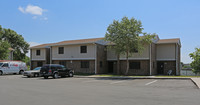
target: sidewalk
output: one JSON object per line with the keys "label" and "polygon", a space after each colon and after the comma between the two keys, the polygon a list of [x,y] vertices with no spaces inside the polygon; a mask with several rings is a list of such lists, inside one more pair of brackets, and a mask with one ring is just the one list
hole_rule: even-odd
{"label": "sidewalk", "polygon": [[149,76],[132,76],[134,77],[130,76],[106,76],[94,75],[86,76],[76,75],[75,78],[92,78],[107,79],[174,79],[187,80],[191,80],[200,90],[200,78],[196,78],[186,77],[163,77]]}
{"label": "sidewalk", "polygon": [[196,86],[200,89],[200,78],[191,78],[191,79]]}

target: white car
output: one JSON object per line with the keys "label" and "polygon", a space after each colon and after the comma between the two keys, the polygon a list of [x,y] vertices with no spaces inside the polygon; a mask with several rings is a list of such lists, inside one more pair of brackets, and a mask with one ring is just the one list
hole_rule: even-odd
{"label": "white car", "polygon": [[41,67],[37,67],[34,69],[29,71],[25,71],[23,75],[29,77],[39,77],[40,75],[40,73]]}
{"label": "white car", "polygon": [[0,61],[0,75],[7,74],[23,74],[25,70],[26,72],[27,68],[26,63],[19,61]]}

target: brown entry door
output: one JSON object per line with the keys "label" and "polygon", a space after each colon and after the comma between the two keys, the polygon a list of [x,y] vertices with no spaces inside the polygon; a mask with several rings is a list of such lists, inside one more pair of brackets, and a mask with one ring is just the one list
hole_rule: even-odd
{"label": "brown entry door", "polygon": [[113,68],[114,70],[113,66],[114,62],[108,62],[108,73],[113,73]]}
{"label": "brown entry door", "polygon": [[164,75],[164,62],[158,62],[157,65],[157,70],[158,74],[162,75],[163,73]]}

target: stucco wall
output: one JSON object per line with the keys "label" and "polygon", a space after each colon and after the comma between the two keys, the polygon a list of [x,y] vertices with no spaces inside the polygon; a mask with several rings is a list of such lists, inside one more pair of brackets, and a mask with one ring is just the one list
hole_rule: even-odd
{"label": "stucco wall", "polygon": [[[53,46],[52,49],[52,60],[73,60],[88,59],[95,59],[95,45],[93,44],[86,44],[87,48],[87,53],[80,53],[80,46],[85,46],[83,45],[74,45],[58,46]],[[58,54],[58,48],[60,47],[64,47],[64,54]]]}
{"label": "stucco wall", "polygon": [[176,52],[175,54],[176,49],[176,45],[174,44],[159,44],[155,45],[157,46],[156,50],[157,60],[175,60]]}
{"label": "stucco wall", "polygon": [[[143,59],[141,60],[145,59],[145,60],[149,59],[149,51],[150,47],[149,44],[145,44],[144,47],[143,51],[140,53],[133,53],[131,57],[129,57],[130,60],[134,60]],[[107,50],[107,60],[117,60],[117,57],[114,51],[115,50],[113,50],[109,48]],[[120,60],[125,60],[126,59],[126,55],[124,54],[122,55],[120,55]]]}
{"label": "stucco wall", "polygon": [[[32,59],[30,60],[46,60],[46,49],[44,48],[40,49],[32,49],[31,52],[32,50],[31,55],[32,53],[31,57]],[[39,50],[40,50],[40,55],[36,55],[36,51]]]}

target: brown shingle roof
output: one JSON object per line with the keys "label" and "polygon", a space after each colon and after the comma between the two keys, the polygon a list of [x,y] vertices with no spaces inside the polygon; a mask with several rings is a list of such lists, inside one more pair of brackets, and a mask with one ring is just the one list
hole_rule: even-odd
{"label": "brown shingle roof", "polygon": [[93,38],[89,39],[86,39],[72,40],[63,41],[55,43],[43,44],[31,47],[29,48],[44,48],[48,46],[62,45],[71,44],[79,44],[90,43],[94,43],[100,40],[105,39],[103,38]]}
{"label": "brown shingle roof", "polygon": [[172,39],[161,39],[156,43],[158,44],[171,43],[179,43],[180,42],[180,38],[176,38]]}
{"label": "brown shingle roof", "polygon": [[75,44],[88,43],[93,43],[99,41],[97,40],[101,40],[105,38],[92,38],[90,39],[86,39],[72,40],[62,41],[54,44],[54,45],[58,45],[71,44]]}
{"label": "brown shingle roof", "polygon": [[32,48],[44,48],[48,46],[55,44],[53,43],[49,43],[47,44],[43,44],[35,46],[29,47]]}

